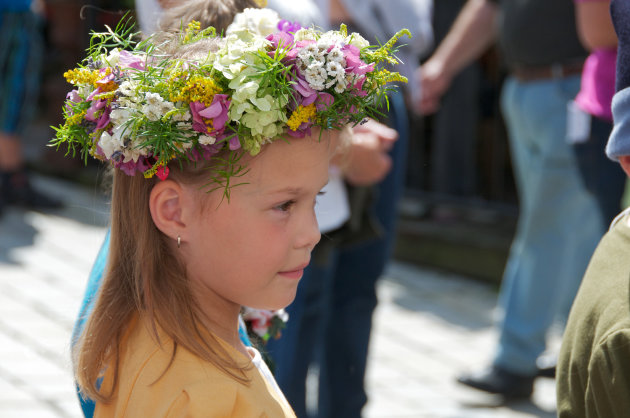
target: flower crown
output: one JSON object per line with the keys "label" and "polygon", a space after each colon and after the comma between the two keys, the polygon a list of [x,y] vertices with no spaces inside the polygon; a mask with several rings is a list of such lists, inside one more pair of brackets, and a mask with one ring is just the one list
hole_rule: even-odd
{"label": "flower crown", "polygon": [[51,142],[55,147],[65,143],[74,156],[78,149],[86,162],[88,155],[108,161],[129,175],[141,172],[147,178],[156,175],[161,179],[168,177],[170,160],[189,161],[207,160],[224,150],[232,151],[224,161],[228,167],[216,181],[227,188],[231,177],[240,173],[235,164],[238,149],[256,155],[263,145],[281,137],[302,137],[311,133],[311,128],[336,129],[378,115],[390,82],[407,81],[403,76],[380,67],[398,62],[394,55],[394,44],[404,34],[411,36],[408,30],[402,30],[383,46],[373,47],[357,33],[348,34],[344,25],[337,31],[322,32],[282,20],[270,9],[247,9],[237,16],[223,38],[217,36],[213,27],[201,30],[199,22],[192,22],[177,35],[176,41],[181,48],[205,40],[216,40],[220,46],[215,52],[205,50],[203,58],[194,60],[170,57],[161,51],[163,46],[153,38],[140,42],[134,42],[135,34],[123,23],[103,33],[93,33],[87,57],[79,67],[66,72],[63,77],[75,87],[67,96],[64,111],[65,122],[56,129],[56,137]]}

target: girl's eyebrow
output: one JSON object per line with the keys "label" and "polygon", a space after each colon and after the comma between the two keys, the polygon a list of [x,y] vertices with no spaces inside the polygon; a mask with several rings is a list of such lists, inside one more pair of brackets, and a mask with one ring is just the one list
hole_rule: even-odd
{"label": "girl's eyebrow", "polygon": [[[286,187],[268,191],[267,193],[270,194],[287,194],[292,196],[296,196],[301,194],[302,192],[303,194],[304,189],[300,187],[294,187],[288,186],[290,187]],[[324,188],[329,182],[328,178],[326,182],[320,189],[320,190]]]}

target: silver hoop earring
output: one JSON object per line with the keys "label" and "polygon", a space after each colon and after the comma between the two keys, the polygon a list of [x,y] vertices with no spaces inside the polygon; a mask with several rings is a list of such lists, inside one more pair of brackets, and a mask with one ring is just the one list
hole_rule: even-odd
{"label": "silver hoop earring", "polygon": [[181,238],[178,234],[177,241],[177,248],[180,248],[181,246]]}

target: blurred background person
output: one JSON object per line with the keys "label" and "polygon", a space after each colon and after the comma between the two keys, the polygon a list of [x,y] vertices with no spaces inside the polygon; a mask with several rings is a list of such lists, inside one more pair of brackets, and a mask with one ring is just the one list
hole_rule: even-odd
{"label": "blurred background person", "polygon": [[[377,304],[376,283],[389,259],[394,242],[398,203],[403,191],[409,135],[409,122],[402,92],[395,92],[389,96],[390,111],[386,121],[393,130],[372,121],[354,128],[354,137],[346,161],[340,164],[345,185],[335,197],[326,193],[319,202],[318,218],[324,237],[314,250],[312,260],[301,281],[295,301],[287,308],[289,320],[281,338],[269,342],[267,347],[276,365],[276,379],[299,417],[359,417],[367,399],[364,382],[373,312]],[[413,37],[401,43],[409,44],[396,55],[404,62],[396,69],[410,77],[422,54],[430,47],[432,40],[431,16],[432,2],[425,0],[398,0],[394,2],[325,0],[316,2],[325,25],[336,29],[342,23],[372,41],[386,42],[402,26],[412,31]],[[309,371],[318,370],[317,412],[306,408],[306,384]],[[269,7],[277,9],[281,17],[308,25],[308,17],[290,13],[281,0],[270,0]],[[348,203],[349,215],[333,228],[328,221],[344,207],[344,198]],[[419,97],[419,86],[410,83],[409,97]],[[299,10],[309,10],[308,1],[290,3]],[[389,153],[384,155],[373,153],[374,149]]]}
{"label": "blurred background person", "polygon": [[1,0],[0,5],[0,177],[0,214],[6,205],[18,205],[36,209],[52,209],[61,207],[60,201],[37,190],[31,184],[26,167],[22,137],[25,129],[38,105],[43,49],[42,29],[41,25],[43,2],[29,0]]}
{"label": "blurred background person", "polygon": [[575,0],[576,16],[578,34],[582,43],[590,52],[584,64],[580,91],[575,100],[569,107],[567,136],[576,154],[581,177],[587,190],[597,199],[603,223],[607,226],[620,211],[626,180],[626,176],[616,163],[607,158],[604,150],[612,128],[612,118],[611,103],[615,88],[615,66],[617,54],[617,40],[611,20],[609,10],[610,0]]}
{"label": "blurred background person", "polygon": [[529,397],[533,389],[533,382],[539,373],[537,361],[546,348],[546,333],[557,317],[565,318],[580,282],[588,260],[603,232],[603,225],[596,201],[584,187],[573,150],[566,140],[567,114],[568,103],[576,97],[580,86],[580,76],[586,53],[577,36],[574,7],[571,0],[468,0],[449,33],[426,63],[419,70],[418,79],[422,86],[422,99],[414,104],[420,113],[435,111],[454,76],[498,38],[509,73],[501,91],[501,108],[506,122],[513,166],[516,179],[520,210],[517,229],[504,272],[498,303],[504,314],[499,326],[498,346],[490,367],[458,377],[459,382],[476,389],[509,397]]}
{"label": "blurred background person", "polygon": [[[560,352],[557,382],[557,410],[559,418],[602,417],[626,417],[630,406],[630,400],[627,395],[630,390],[630,250],[630,210],[625,209],[613,222],[609,230],[600,242],[591,260],[571,310]],[[619,41],[616,68],[616,92],[612,101],[614,124],[606,149],[608,157],[619,163],[618,170],[630,176],[630,30],[630,3],[624,0],[611,0],[610,12]],[[608,0],[590,10],[592,20],[599,20],[603,28],[611,20],[607,12]]]}

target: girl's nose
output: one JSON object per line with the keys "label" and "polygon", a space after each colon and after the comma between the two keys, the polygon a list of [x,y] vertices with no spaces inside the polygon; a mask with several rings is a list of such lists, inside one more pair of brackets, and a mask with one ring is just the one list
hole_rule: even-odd
{"label": "girl's nose", "polygon": [[304,222],[299,226],[300,230],[300,235],[296,244],[296,247],[301,248],[308,248],[310,252],[321,239],[321,234],[319,230],[318,223],[314,211],[304,220]]}

